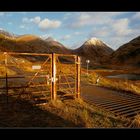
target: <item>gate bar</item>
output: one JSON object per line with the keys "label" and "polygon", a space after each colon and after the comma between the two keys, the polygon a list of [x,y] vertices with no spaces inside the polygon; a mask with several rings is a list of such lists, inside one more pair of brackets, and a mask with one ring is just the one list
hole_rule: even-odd
{"label": "gate bar", "polygon": [[80,70],[81,61],[79,56],[76,56],[76,97],[79,98],[80,98],[80,78],[81,68]]}
{"label": "gate bar", "polygon": [[51,81],[52,85],[51,83],[51,98],[52,100],[56,100],[56,91],[57,93],[56,88],[56,57],[55,53],[52,53],[52,58],[51,62],[52,60],[51,65],[52,69],[51,78],[52,78]]}

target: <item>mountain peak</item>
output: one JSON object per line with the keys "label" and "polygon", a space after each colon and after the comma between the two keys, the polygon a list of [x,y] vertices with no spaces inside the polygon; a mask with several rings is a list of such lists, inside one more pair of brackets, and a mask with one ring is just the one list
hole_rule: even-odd
{"label": "mountain peak", "polygon": [[0,34],[2,34],[8,37],[12,37],[12,38],[16,37],[16,35],[12,33],[10,33],[2,28],[0,28]]}
{"label": "mountain peak", "polygon": [[49,37],[44,40],[49,42],[50,41],[54,41],[56,40],[51,37]]}
{"label": "mountain peak", "polygon": [[97,46],[95,45],[102,46],[104,44],[101,40],[95,37],[93,37],[91,38],[84,43],[84,45],[94,45]]}

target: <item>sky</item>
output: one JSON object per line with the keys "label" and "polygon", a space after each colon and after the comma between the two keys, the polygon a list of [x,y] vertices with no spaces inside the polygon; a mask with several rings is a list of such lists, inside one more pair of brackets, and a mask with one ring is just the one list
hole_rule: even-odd
{"label": "sky", "polygon": [[124,44],[136,37],[140,35],[140,12],[28,12],[24,11],[26,12],[0,12],[0,29],[6,30],[7,31],[18,35],[29,34],[33,34],[44,38],[51,37],[60,42],[67,47],[72,49],[80,47],[85,41],[93,37],[95,37],[103,41],[108,45],[115,50]]}

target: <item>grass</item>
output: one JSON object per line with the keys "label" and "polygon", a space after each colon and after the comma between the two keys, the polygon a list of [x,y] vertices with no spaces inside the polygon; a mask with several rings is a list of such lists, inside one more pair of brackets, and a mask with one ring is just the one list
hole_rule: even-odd
{"label": "grass", "polygon": [[[0,106],[0,127],[69,127],[67,128],[71,127],[98,128],[121,128],[128,127],[128,123],[127,120],[123,120],[115,117],[114,115],[96,107],[96,106],[90,104],[80,99],[65,98],[65,96],[63,96],[59,95],[58,100],[55,102],[50,101],[50,99],[48,100],[46,104],[42,104],[38,105],[34,104],[28,100],[22,100],[18,99],[15,103],[15,97],[10,96],[10,101],[14,101],[8,105],[6,103],[2,103]],[[89,75],[82,74],[82,81],[85,83],[95,83],[98,76],[99,75],[101,76],[100,80],[99,85],[117,89],[125,89],[126,91],[126,86],[128,91],[134,89],[139,91],[139,87],[138,89],[139,84],[138,83],[132,84],[127,85],[129,81],[119,81],[112,79],[108,79],[104,77],[107,75],[112,74],[116,74],[121,72],[125,72],[121,70],[117,71],[109,70],[99,70],[93,71],[91,70]],[[60,68],[62,73],[70,73],[75,71],[75,69],[72,65],[68,65],[62,64],[57,66],[59,72]],[[32,72],[31,67],[27,62],[27,66],[23,66],[23,70],[28,72]],[[4,99],[5,101],[6,97],[2,98],[2,96],[0,93],[0,99]],[[18,85],[17,81],[13,83]]]}
{"label": "grass", "polygon": [[[5,76],[6,75],[5,71],[6,73],[6,67],[4,66],[0,66],[0,76]],[[8,68],[7,69],[7,74],[10,75],[15,75],[16,73],[16,72]]]}
{"label": "grass", "polygon": [[71,128],[69,127],[76,128],[82,127],[85,128],[123,128],[127,127],[128,123],[126,120],[124,120],[117,118],[111,114],[108,113],[88,103],[87,103],[80,99],[64,98],[66,99],[60,100],[61,96],[56,102],[49,101],[45,104],[36,105],[24,100],[19,100],[8,105],[6,104],[1,104],[0,109],[0,127],[52,127],[58,127]]}
{"label": "grass", "polygon": [[133,121],[130,125],[130,127],[135,128],[140,128],[140,114],[136,115]]}
{"label": "grass", "polygon": [[112,78],[110,79],[105,77],[105,76],[110,75],[124,74],[128,73],[132,73],[132,71],[118,70],[92,70],[88,76],[87,77],[84,73],[82,77],[84,81],[88,81],[90,83],[95,84],[98,76],[100,77],[100,79],[98,83],[99,86],[102,86],[118,90],[121,90],[134,93],[136,94],[140,94],[140,80],[133,81],[129,80],[125,80]]}

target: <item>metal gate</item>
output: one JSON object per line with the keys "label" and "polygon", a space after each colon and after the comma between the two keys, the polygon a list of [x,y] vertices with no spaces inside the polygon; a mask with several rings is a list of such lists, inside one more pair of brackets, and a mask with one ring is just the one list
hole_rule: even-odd
{"label": "metal gate", "polygon": [[0,60],[0,95],[6,95],[3,97],[6,97],[6,101],[9,102],[9,98],[10,96],[18,98],[26,98],[26,99],[34,101],[40,99],[49,99],[56,100],[58,91],[59,92],[64,92],[68,94],[72,94],[77,97],[79,97],[80,93],[80,59],[78,56],[74,55],[53,54],[49,54],[27,53],[21,53],[7,52],[3,52],[5,53],[1,53]]}

